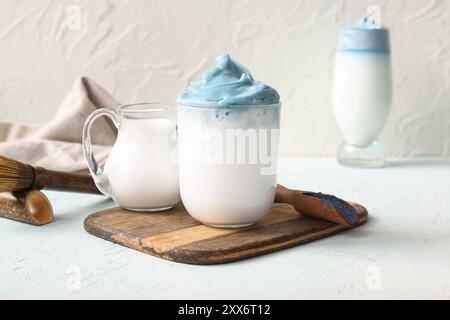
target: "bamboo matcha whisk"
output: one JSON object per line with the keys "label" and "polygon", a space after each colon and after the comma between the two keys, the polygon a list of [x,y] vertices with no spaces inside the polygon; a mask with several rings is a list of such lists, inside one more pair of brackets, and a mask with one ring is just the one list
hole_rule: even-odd
{"label": "bamboo matcha whisk", "polygon": [[34,167],[15,160],[0,156],[0,192],[10,192],[31,189],[45,189],[73,192],[93,193],[100,194],[91,176],[87,174],[78,174],[49,170],[39,167]]}

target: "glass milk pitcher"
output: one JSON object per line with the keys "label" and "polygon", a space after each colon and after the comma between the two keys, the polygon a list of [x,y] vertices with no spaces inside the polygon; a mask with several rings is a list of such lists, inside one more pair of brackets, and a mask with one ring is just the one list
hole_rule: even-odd
{"label": "glass milk pitcher", "polygon": [[[97,110],[90,115],[85,124],[83,131],[83,147],[89,170],[98,188],[103,194],[111,197],[120,206],[133,211],[157,211],[169,209],[175,206],[180,200],[178,176],[176,130],[176,109],[168,105],[150,103],[122,106],[117,110],[110,108],[105,108]],[[118,129],[117,139],[105,164],[103,171],[96,161],[91,147],[90,130],[94,121],[101,116],[106,116],[110,118]]]}

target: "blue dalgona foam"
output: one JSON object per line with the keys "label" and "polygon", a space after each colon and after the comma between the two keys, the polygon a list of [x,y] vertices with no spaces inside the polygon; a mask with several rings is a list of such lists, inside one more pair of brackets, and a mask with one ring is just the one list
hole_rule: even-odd
{"label": "blue dalgona foam", "polygon": [[180,95],[177,100],[178,103],[195,105],[210,106],[236,106],[267,105],[278,104],[280,100],[280,96],[275,89],[259,81],[254,80],[247,68],[231,59],[228,54],[224,54],[217,57],[215,66],[204,73],[201,80],[192,83],[187,90]]}
{"label": "blue dalgona foam", "polygon": [[363,18],[353,25],[342,28],[339,33],[339,37],[337,49],[339,51],[369,51],[388,52],[390,51],[389,36],[389,30],[368,20],[368,18]]}

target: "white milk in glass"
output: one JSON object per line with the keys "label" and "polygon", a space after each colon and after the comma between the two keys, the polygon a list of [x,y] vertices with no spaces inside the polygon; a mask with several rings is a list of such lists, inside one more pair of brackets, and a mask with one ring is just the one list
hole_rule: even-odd
{"label": "white milk in glass", "polygon": [[280,104],[271,106],[209,107],[178,105],[178,131],[180,190],[184,205],[190,214],[196,219],[207,225],[219,227],[240,227],[250,225],[261,219],[271,207],[275,196],[276,188],[279,130]]}
{"label": "white milk in glass", "polygon": [[336,117],[341,126],[340,126],[345,139],[348,143],[359,146],[366,146],[373,142],[383,127],[389,113],[391,97],[391,86],[390,59],[389,54],[381,52],[338,52],[336,55],[336,61],[334,87],[334,107],[336,111]]}
{"label": "white milk in glass", "polygon": [[341,147],[338,156],[341,163],[352,165],[371,166],[381,166],[384,162],[381,146],[376,140],[383,128],[389,114],[392,96],[391,83],[391,67],[388,30],[375,25],[364,19],[356,24],[342,29],[340,33],[338,47],[336,54],[333,87],[333,103],[335,115],[345,141]]}
{"label": "white milk in glass", "polygon": [[177,203],[180,199],[178,181],[178,167],[172,155],[176,146],[174,140],[175,122],[168,119],[162,118],[158,119],[124,119],[121,124],[116,142],[106,162],[104,171],[109,181],[111,188],[111,196],[124,207],[135,209],[163,208],[170,207]]}

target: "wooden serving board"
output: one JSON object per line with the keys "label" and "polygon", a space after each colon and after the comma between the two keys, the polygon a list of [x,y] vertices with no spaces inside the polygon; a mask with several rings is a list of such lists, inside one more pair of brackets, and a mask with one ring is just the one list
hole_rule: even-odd
{"label": "wooden serving board", "polygon": [[[230,229],[214,228],[203,225],[192,218],[181,205],[168,211],[156,213],[141,213],[129,211],[118,207],[91,214],[85,220],[84,224],[86,231],[96,236],[157,257],[178,262],[193,264],[215,264],[235,261],[294,246],[313,240],[326,237],[348,229],[352,227],[310,217],[303,216],[290,205],[286,204],[275,204],[265,217],[255,225],[240,229]],[[367,211],[362,205],[350,204],[356,209],[360,218],[357,226],[366,222],[368,216]]]}

